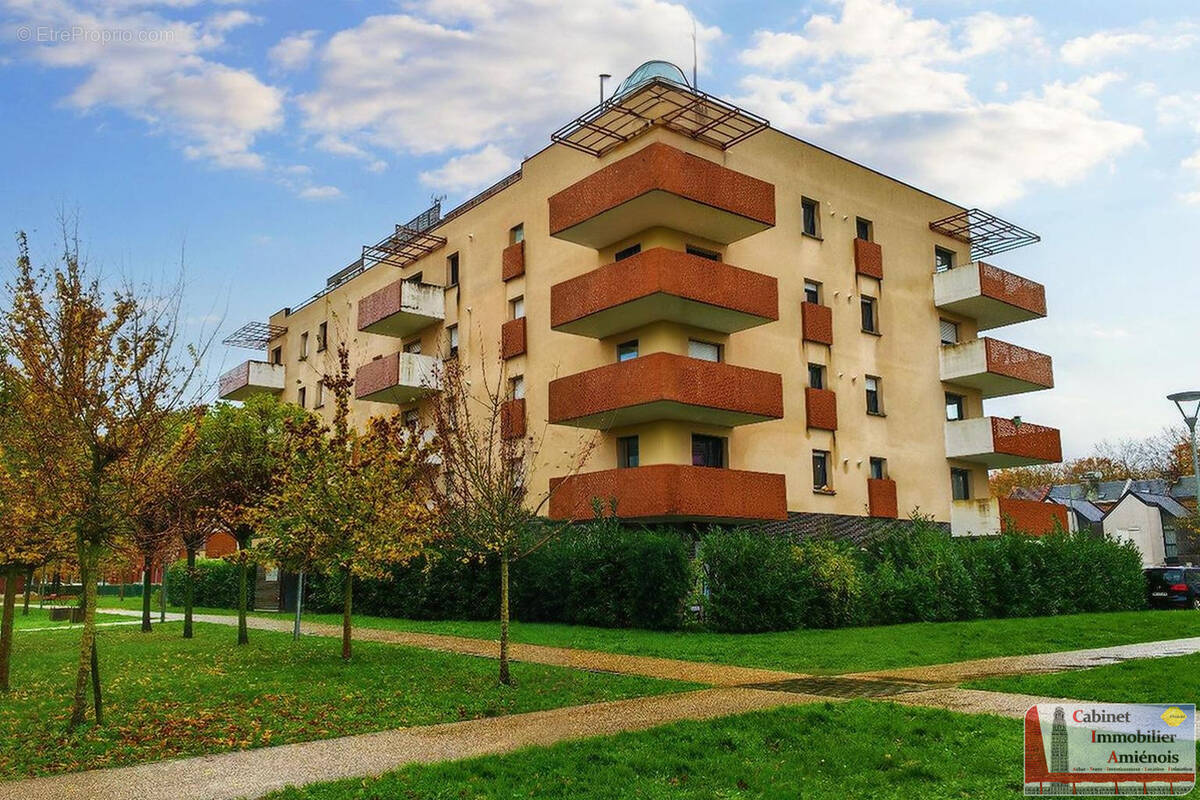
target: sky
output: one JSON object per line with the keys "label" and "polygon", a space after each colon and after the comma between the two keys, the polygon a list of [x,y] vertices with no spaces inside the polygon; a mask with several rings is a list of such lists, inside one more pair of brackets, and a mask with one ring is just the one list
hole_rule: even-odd
{"label": "sky", "polygon": [[[0,196],[0,264],[15,262],[15,231],[29,231],[36,260],[54,260],[62,214],[77,216],[88,258],[106,273],[154,281],[184,270],[190,328],[226,331],[303,301],[360,251],[441,197],[446,209],[510,172],[549,142],[549,133],[597,102],[599,72],[621,78],[646,59],[663,57],[691,70],[695,29],[699,87],[768,118],[775,127],[966,206],[983,208],[1041,234],[1043,243],[999,256],[995,263],[1046,285],[1048,318],[1000,330],[1001,338],[1054,356],[1056,389],[988,402],[986,412],[1061,428],[1066,457],[1085,455],[1096,440],[1146,436],[1180,420],[1166,393],[1200,387],[1200,343],[1194,317],[1200,286],[1194,231],[1200,226],[1200,7],[1191,2],[973,2],[969,0],[837,0],[741,3],[653,0],[456,0],[284,2],[280,0],[0,0],[0,138],[5,190]],[[250,355],[218,345],[210,355],[214,373]]]}

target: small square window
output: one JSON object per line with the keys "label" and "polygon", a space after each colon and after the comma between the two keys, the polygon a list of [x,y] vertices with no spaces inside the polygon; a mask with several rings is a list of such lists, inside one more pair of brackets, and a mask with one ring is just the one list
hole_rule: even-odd
{"label": "small square window", "polygon": [[953,345],[959,343],[959,324],[950,320],[940,319],[940,336],[942,345]]}
{"label": "small square window", "polygon": [[327,332],[328,322],[321,322],[319,325],[317,335],[317,352],[321,352],[327,349]]}
{"label": "small square window", "polygon": [[447,257],[447,286],[457,286],[459,282],[459,268],[460,262],[459,253],[456,252]]}
{"label": "small square window", "polygon": [[693,466],[724,468],[726,464],[725,454],[726,438],[707,435],[692,434],[692,462]]}
{"label": "small square window", "polygon": [[519,319],[525,317],[525,306],[523,296],[510,300],[510,319]]}
{"label": "small square window", "polygon": [[935,247],[935,272],[942,272],[950,269],[955,266],[955,254],[953,251],[939,247]]}
{"label": "small square window", "polygon": [[945,393],[946,413],[947,421],[961,420],[965,418],[965,400],[964,396],[952,393]]}
{"label": "small square window", "polygon": [[952,496],[953,500],[967,500],[971,499],[971,474],[970,470],[958,468],[951,468],[951,474]]}
{"label": "small square window", "polygon": [[509,381],[509,398],[515,400],[525,399],[525,383],[523,375],[513,376]]}
{"label": "small square window", "polygon": [[805,302],[820,305],[821,284],[814,281],[806,280],[804,286]]}
{"label": "small square window", "polygon": [[814,491],[825,492],[832,491],[829,467],[829,463],[830,455],[828,451],[814,450],[812,454],[813,476],[813,487]]}
{"label": "small square window", "polygon": [[524,235],[523,222],[510,229],[509,240],[511,244],[521,243],[524,239]]}
{"label": "small square window", "polygon": [[877,415],[882,415],[881,386],[881,382],[879,378],[874,376],[866,376],[865,381],[866,409],[868,414]]}
{"label": "small square window", "polygon": [[862,328],[863,332],[878,333],[878,323],[876,309],[876,299],[864,296],[861,299],[861,320]]}
{"label": "small square window", "polygon": [[714,343],[698,340],[690,339],[688,343],[688,355],[689,357],[712,362],[721,362],[721,345]]}
{"label": "small square window", "polygon": [[617,464],[618,468],[635,468],[639,466],[639,441],[637,436],[627,436],[617,438],[617,456],[618,460]]}
{"label": "small square window", "polygon": [[638,357],[638,340],[631,340],[617,345],[617,358],[618,362],[628,361]]}
{"label": "small square window", "polygon": [[457,325],[452,325],[447,328],[448,345],[449,349],[448,356],[451,358],[457,357],[459,346],[459,331]]}
{"label": "small square window", "polygon": [[856,220],[856,238],[866,241],[873,241],[873,222],[864,218],[858,217]]}
{"label": "small square window", "polygon": [[802,227],[803,233],[813,237],[819,237],[819,204],[814,200],[807,198],[802,198]]}
{"label": "small square window", "polygon": [[614,257],[614,261],[619,261],[636,255],[641,252],[641,244],[637,243],[616,252]]}
{"label": "small square window", "polygon": [[824,389],[825,377],[825,365],[810,363],[808,366],[808,384],[810,388],[819,389]]}
{"label": "small square window", "polygon": [[888,475],[886,459],[878,457],[870,457],[869,464],[870,478],[878,480],[887,479]]}
{"label": "small square window", "polygon": [[688,254],[715,261],[721,261],[721,253],[706,249],[689,244],[685,247]]}

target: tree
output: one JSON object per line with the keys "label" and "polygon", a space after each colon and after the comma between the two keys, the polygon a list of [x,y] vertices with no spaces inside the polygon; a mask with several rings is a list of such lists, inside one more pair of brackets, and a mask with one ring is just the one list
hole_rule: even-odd
{"label": "tree", "polygon": [[[548,505],[557,484],[553,483],[543,492],[532,492],[529,479],[535,462],[539,460],[544,437],[507,435],[505,418],[507,375],[502,361],[492,381],[485,366],[480,368],[480,379],[473,384],[464,365],[454,359],[443,366],[441,388],[433,403],[435,442],[443,471],[429,482],[442,525],[468,558],[498,558],[500,569],[500,624],[499,674],[501,683],[511,684],[508,658],[510,613],[509,577],[511,564],[534,551],[560,533],[564,526],[538,516]],[[596,445],[595,438],[578,440],[574,447],[563,451],[562,478],[578,472]]]}
{"label": "tree", "polygon": [[282,403],[269,395],[256,395],[239,405],[219,403],[211,407],[200,421],[188,479],[198,495],[197,506],[200,517],[214,520],[238,541],[238,552],[231,557],[239,566],[238,644],[248,644],[247,616],[249,571],[251,563],[251,546],[260,517],[260,505],[271,489],[273,477],[278,468],[280,443],[288,423],[303,417],[306,413],[296,405]]}
{"label": "tree", "polygon": [[287,422],[272,490],[260,507],[260,524],[266,535],[259,550],[281,566],[296,571],[337,573],[343,580],[343,620],[342,659],[351,659],[352,595],[355,578],[388,578],[388,566],[407,563],[425,552],[436,536],[435,518],[426,501],[423,473],[428,467],[429,451],[397,416],[371,419],[365,432],[356,432],[348,423],[350,391],[353,385],[346,344],[337,347],[337,372],[324,377],[325,388],[336,400],[332,428],[312,414]]}
{"label": "tree", "polygon": [[71,526],[83,589],[84,617],[69,726],[72,730],[85,720],[87,692],[90,677],[97,725],[103,721],[95,622],[96,587],[101,559],[117,545],[139,508],[128,505],[138,497],[121,479],[137,472],[125,467],[160,449],[171,429],[170,420],[177,409],[190,405],[188,396],[205,347],[183,347],[179,330],[181,290],[156,291],[153,287],[125,287],[108,294],[80,257],[78,238],[64,225],[62,262],[49,270],[34,269],[24,234],[18,236],[19,251],[11,299],[0,336],[10,356],[0,364],[0,375],[18,387],[20,421],[38,441],[46,481],[61,475],[53,489],[72,512]]}

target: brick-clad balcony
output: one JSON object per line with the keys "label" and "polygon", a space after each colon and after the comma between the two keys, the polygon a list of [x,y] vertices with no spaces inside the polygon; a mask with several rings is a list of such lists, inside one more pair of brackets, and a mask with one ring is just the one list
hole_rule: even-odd
{"label": "brick-clad balcony", "polygon": [[360,331],[400,338],[409,336],[444,320],[445,312],[444,288],[439,286],[402,280],[388,285],[362,298],[358,304],[358,327]]}
{"label": "brick-clad balcony", "polygon": [[781,418],[783,414],[782,381],[779,374],[666,353],[654,353],[626,361],[607,365],[552,381],[549,385],[549,419],[550,423],[604,429],[660,420],[682,420],[702,424],[734,426]]}
{"label": "brick-clad balcony", "polygon": [[811,341],[828,345],[833,345],[832,309],[830,307],[809,302],[803,302],[801,306],[802,328],[802,336],[805,341]]}
{"label": "brick-clad balcony", "polygon": [[501,354],[503,359],[511,359],[526,352],[526,318],[522,317],[505,322],[501,329]]}
{"label": "brick-clad balcony", "polygon": [[836,395],[834,390],[805,387],[806,427],[833,431],[837,430],[837,416]]}
{"label": "brick-clad balcony", "polygon": [[941,380],[979,390],[984,399],[1052,388],[1054,383],[1051,356],[987,337],[953,345],[943,346],[941,352]]}
{"label": "brick-clad balcony", "polygon": [[671,464],[664,464],[586,473],[553,480],[549,514],[553,520],[589,520],[594,517],[593,502],[598,501],[607,510],[614,501],[618,518],[647,521],[722,521],[781,520],[787,518],[785,476],[777,474]]}
{"label": "brick-clad balcony", "polygon": [[357,369],[354,384],[356,399],[366,401],[405,404],[440,389],[439,359],[426,355],[400,352],[372,360]]}
{"label": "brick-clad balcony", "polygon": [[1062,460],[1060,434],[1057,429],[1028,423],[1018,424],[1011,420],[995,417],[983,417],[946,422],[945,430],[947,458],[985,464],[990,469],[1056,463]]}
{"label": "brick-clad balcony", "polygon": [[894,480],[869,478],[867,482],[868,496],[868,509],[870,517],[889,518],[898,518],[897,488]]}
{"label": "brick-clad balcony", "polygon": [[658,321],[668,321],[704,329],[730,333],[778,320],[778,291],[776,278],[684,252],[657,247],[554,285],[551,290],[551,327],[556,330],[598,338],[602,338]]}
{"label": "brick-clad balcony", "polygon": [[521,241],[508,246],[502,251],[502,281],[508,281],[525,274],[525,242]]}
{"label": "brick-clad balcony", "polygon": [[526,433],[526,401],[522,398],[505,401],[500,408],[500,423],[502,439],[518,439],[524,437]]}
{"label": "brick-clad balcony", "polygon": [[882,279],[883,275],[883,263],[881,246],[875,242],[854,238],[854,259],[857,274]]}
{"label": "brick-clad balcony", "polygon": [[261,361],[248,360],[228,371],[219,377],[219,395],[221,399],[240,401],[257,394],[278,394],[284,390],[285,368],[282,364],[273,364]]}
{"label": "brick-clad balcony", "polygon": [[1012,528],[1015,532],[1038,536],[1049,534],[1057,530],[1068,531],[1069,524],[1067,507],[1056,503],[1012,498],[987,497],[977,499],[953,501],[951,509],[951,533],[957,536],[975,535],[991,535]]}
{"label": "brick-clad balcony", "polygon": [[1045,290],[1041,284],[981,262],[973,262],[934,274],[934,300],[937,308],[976,319],[980,331],[1046,316]]}
{"label": "brick-clad balcony", "polygon": [[662,143],[654,143],[589,175],[549,198],[550,235],[598,250],[651,227],[665,227],[725,244],[753,235],[775,225],[775,193],[773,185]]}

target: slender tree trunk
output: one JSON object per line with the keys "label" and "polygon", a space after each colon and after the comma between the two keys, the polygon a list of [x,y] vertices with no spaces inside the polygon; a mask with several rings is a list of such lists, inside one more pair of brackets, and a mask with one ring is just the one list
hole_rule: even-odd
{"label": "slender tree trunk", "polygon": [[16,582],[19,572],[19,567],[11,565],[5,570],[5,593],[3,601],[2,621],[0,621],[0,691],[8,692],[10,688],[10,667],[16,594]]}
{"label": "slender tree trunk", "polygon": [[119,588],[119,599],[122,603],[125,598],[125,590],[126,588],[125,575],[123,571],[121,577],[121,582]]}
{"label": "slender tree trunk", "polygon": [[351,659],[352,607],[353,574],[347,568],[344,572],[343,608],[342,657],[346,662]]}
{"label": "slender tree trunk", "polygon": [[188,547],[186,555],[187,561],[185,595],[185,605],[183,638],[188,639],[193,638],[193,607],[196,576],[195,575],[196,551],[194,547]]}
{"label": "slender tree trunk", "polygon": [[508,648],[510,612],[509,605],[509,554],[506,550],[501,553],[500,574],[501,585],[500,590],[500,649],[499,678],[501,683],[505,685],[511,685],[511,680],[509,667]]}
{"label": "slender tree trunk", "polygon": [[88,683],[92,672],[92,663],[96,656],[94,650],[96,623],[95,617],[96,589],[94,578],[98,564],[98,548],[89,544],[83,544],[80,548],[80,572],[83,583],[83,606],[85,610],[83,628],[80,639],[80,646],[71,717],[67,727],[70,733],[83,722],[86,716]]}
{"label": "slender tree trunk", "polygon": [[143,559],[143,572],[142,622],[141,627],[141,632],[149,632],[152,630],[151,621],[151,601],[152,579],[152,557],[146,554]]}
{"label": "slender tree trunk", "polygon": [[34,573],[34,568],[29,568],[26,573],[25,578],[23,605],[22,615],[27,616],[29,612]]}
{"label": "slender tree trunk", "polygon": [[247,606],[248,594],[247,589],[249,568],[243,556],[241,561],[239,573],[239,596],[238,619],[238,645],[249,645],[247,619]]}
{"label": "slender tree trunk", "polygon": [[98,653],[98,646],[97,637],[94,636],[92,641],[91,650],[91,676],[94,714],[97,725],[103,725],[103,710],[102,691]]}

